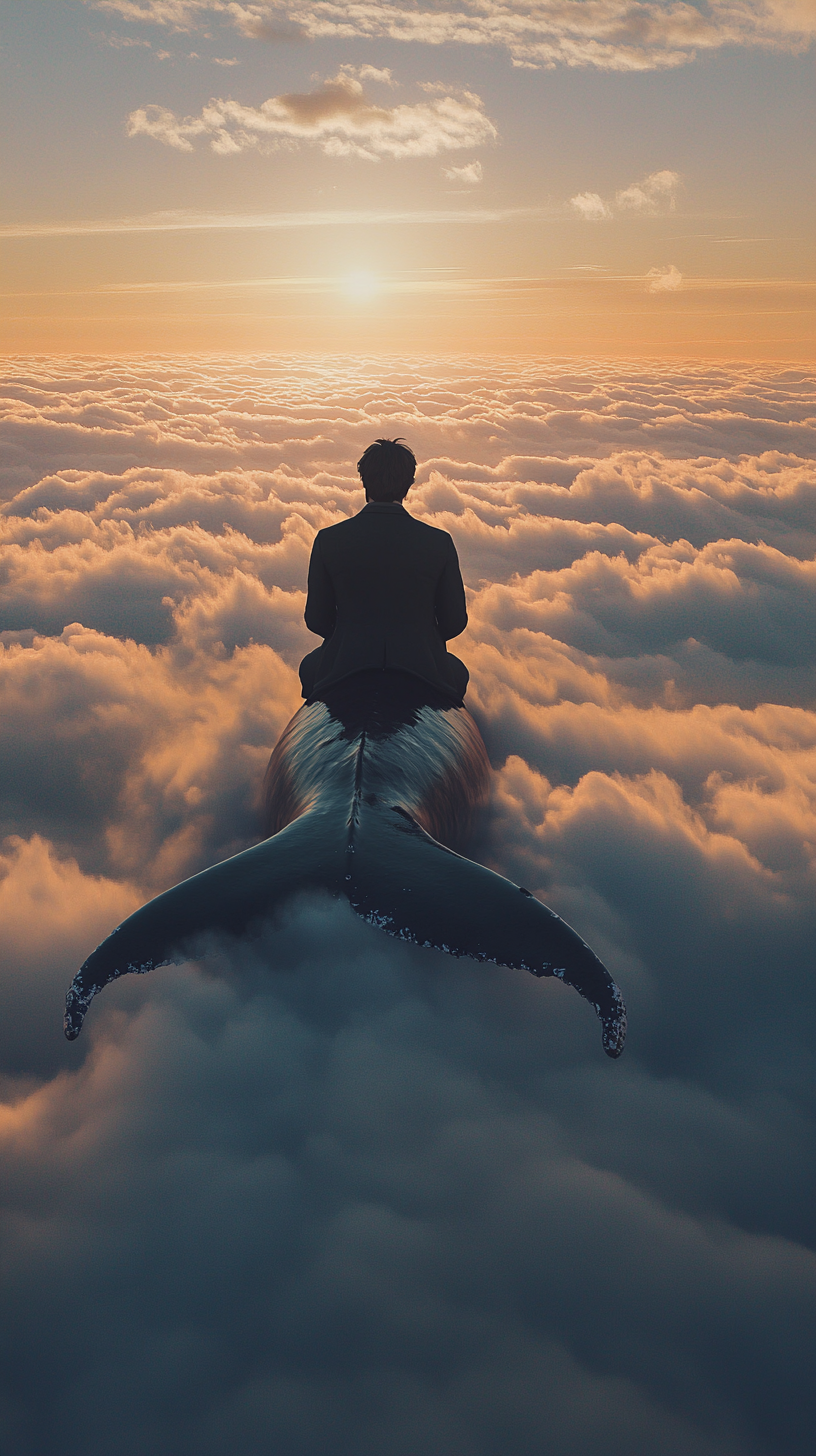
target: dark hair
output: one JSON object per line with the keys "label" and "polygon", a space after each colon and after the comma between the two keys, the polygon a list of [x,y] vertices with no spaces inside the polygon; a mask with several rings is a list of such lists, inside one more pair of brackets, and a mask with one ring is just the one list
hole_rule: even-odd
{"label": "dark hair", "polygon": [[357,467],[368,497],[376,501],[401,501],[414,481],[416,470],[416,459],[412,451],[398,438],[393,440],[380,438],[368,447],[358,462]]}

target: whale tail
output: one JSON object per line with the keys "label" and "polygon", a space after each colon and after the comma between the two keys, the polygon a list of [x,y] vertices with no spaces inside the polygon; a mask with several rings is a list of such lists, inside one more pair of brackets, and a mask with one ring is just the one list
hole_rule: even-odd
{"label": "whale tail", "polygon": [[202,932],[239,936],[299,893],[315,889],[346,897],[358,915],[393,936],[455,955],[559,977],[593,1005],[602,1023],[604,1048],[611,1058],[621,1055],[627,1019],[621,993],[599,959],[570,927],[529,893],[443,844],[456,842],[484,796],[488,778],[488,762],[477,727],[464,709],[431,701],[428,689],[402,673],[365,674],[301,709],[288,725],[271,759],[267,782],[267,806],[272,836],[256,846],[183,882],[136,911],[95,950],[76,975],[66,998],[65,1034],[74,1040],[93,997],[112,980],[187,958]]}
{"label": "whale tail", "polygon": [[592,1004],[602,1023],[602,1047],[614,1059],[623,1051],[626,1033],[626,1011],[621,992],[600,960],[570,926],[528,892],[483,866],[460,856],[433,839],[403,807],[362,812],[354,836],[353,881],[347,892],[356,913],[393,936],[459,956],[525,970],[536,976],[557,976]]}
{"label": "whale tail", "polygon": [[186,959],[195,938],[208,931],[239,936],[254,924],[270,917],[291,897],[311,888],[346,897],[358,915],[392,936],[454,955],[526,970],[537,976],[558,976],[593,1005],[602,1023],[603,1047],[610,1057],[620,1056],[626,1036],[626,1013],[621,993],[605,967],[573,929],[524,889],[438,843],[401,805],[363,809],[350,835],[348,825],[328,825],[320,812],[306,814],[266,841],[181,883],[136,911],[91,954],[77,974],[67,994],[64,1027],[68,1040],[76,1039],[93,996],[125,973],[140,973]]}
{"label": "whale tail", "polygon": [[148,902],[117,927],[85,961],[67,992],[64,1022],[65,1036],[72,1041],[78,1036],[92,998],[108,984],[126,973],[146,973],[161,966],[184,961],[196,937],[211,932],[240,936],[254,923],[273,916],[277,909],[298,892],[318,887],[341,893],[344,858],[343,833],[328,834],[324,815],[304,815],[272,838],[194,876]]}

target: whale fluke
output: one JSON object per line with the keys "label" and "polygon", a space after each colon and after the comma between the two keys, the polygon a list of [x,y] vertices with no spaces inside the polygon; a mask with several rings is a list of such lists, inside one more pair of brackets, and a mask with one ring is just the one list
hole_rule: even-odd
{"label": "whale fluke", "polygon": [[613,1058],[622,1053],[626,1032],[626,1015],[622,995],[600,960],[568,924],[523,888],[436,842],[406,810],[397,807],[377,815],[362,814],[355,839],[354,884],[348,897],[356,913],[393,936],[451,954],[562,979],[593,1005],[601,1021],[604,1050]]}
{"label": "whale fluke", "polygon": [[67,993],[64,1027],[68,1040],[77,1038],[90,1002],[105,986],[125,973],[145,973],[164,965],[183,962],[192,950],[194,941],[209,932],[241,936],[254,923],[267,918],[301,890],[319,886],[339,896],[344,859],[342,847],[334,848],[320,831],[326,826],[303,818],[269,839],[196,875],[151,900],[125,920],[85,961]]}
{"label": "whale fluke", "polygon": [[456,852],[488,788],[489,764],[476,724],[461,704],[450,704],[418,679],[386,670],[355,675],[301,708],[286,728],[272,756],[265,783],[269,839],[163,893],[130,916],[89,957],[73,981],[66,1000],[65,1035],[74,1040],[93,997],[111,981],[128,972],[141,973],[184,958],[206,931],[242,935],[300,892],[317,889],[346,898],[359,916],[392,936],[454,955],[562,978],[592,1004],[601,1021],[604,1051],[613,1058],[623,1051],[627,1023],[623,997],[607,970],[575,931],[527,891]]}

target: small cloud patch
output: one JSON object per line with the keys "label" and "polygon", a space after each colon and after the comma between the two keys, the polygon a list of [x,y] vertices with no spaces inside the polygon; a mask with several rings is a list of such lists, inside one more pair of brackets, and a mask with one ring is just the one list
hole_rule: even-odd
{"label": "small cloud patch", "polygon": [[443,168],[444,175],[450,181],[468,186],[474,186],[480,184],[483,179],[483,173],[482,164],[477,160],[472,163],[458,167]]}
{"label": "small cloud patch", "polygon": [[657,267],[650,269],[646,276],[646,284],[647,292],[651,293],[676,292],[682,287],[683,278],[681,273],[673,263],[662,267]]}
{"label": "small cloud patch", "polygon": [[681,184],[681,175],[669,168],[655,172],[617,192],[613,203],[606,201],[597,192],[584,192],[570,198],[570,206],[587,222],[598,222],[612,219],[616,213],[629,211],[646,215],[652,215],[674,210],[678,190]]}
{"label": "small cloud patch", "polygon": [[603,200],[599,194],[591,192],[585,192],[576,195],[570,199],[570,204],[580,217],[587,222],[599,222],[611,219],[613,215],[611,208]]}
{"label": "small cloud patch", "polygon": [[654,213],[667,208],[672,211],[676,205],[676,195],[681,179],[678,173],[668,169],[664,169],[650,174],[640,182],[633,183],[616,194],[616,204],[619,209],[647,213]]}

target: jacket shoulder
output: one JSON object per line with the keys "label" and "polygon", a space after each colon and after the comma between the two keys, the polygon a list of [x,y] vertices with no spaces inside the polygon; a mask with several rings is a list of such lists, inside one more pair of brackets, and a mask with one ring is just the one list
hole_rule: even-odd
{"label": "jacket shoulder", "polygon": [[431,525],[414,517],[408,516],[415,528],[429,539],[434,540],[438,545],[443,542],[453,544],[452,538],[448,532],[440,528]]}
{"label": "jacket shoulder", "polygon": [[319,529],[315,536],[315,541],[330,539],[336,532],[349,525],[349,520],[344,519],[333,524]]}
{"label": "jacket shoulder", "polygon": [[401,530],[409,537],[422,542],[424,548],[447,552],[454,549],[453,539],[448,532],[417,519],[408,512],[389,514],[386,518],[379,514],[366,514],[362,511],[355,515],[323,528],[315,536],[315,543],[319,542],[330,550],[333,546],[341,547],[344,542],[377,530],[379,524],[385,519],[398,522]]}
{"label": "jacket shoulder", "polygon": [[412,516],[406,512],[410,532],[415,540],[421,543],[423,550],[431,552],[443,557],[455,552],[455,547],[452,536],[446,531],[431,525]]}
{"label": "jacket shoulder", "polygon": [[358,516],[353,516],[338,521],[328,526],[322,528],[316,533],[315,541],[328,544],[341,539],[348,534],[354,534]]}

